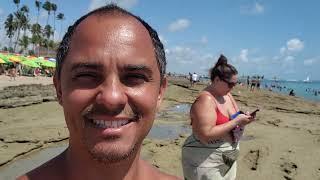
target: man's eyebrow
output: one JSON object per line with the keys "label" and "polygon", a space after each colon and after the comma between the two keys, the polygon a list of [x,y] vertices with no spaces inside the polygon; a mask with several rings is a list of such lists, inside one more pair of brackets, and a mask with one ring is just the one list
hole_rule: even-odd
{"label": "man's eyebrow", "polygon": [[85,62],[87,63],[76,63],[71,66],[71,71],[72,71],[83,68],[84,69],[90,69],[97,70],[101,70],[103,69],[103,65],[99,63],[91,63]]}
{"label": "man's eyebrow", "polygon": [[143,71],[147,73],[149,75],[153,74],[152,73],[152,72],[151,68],[145,65],[139,64],[140,65],[130,64],[129,65],[125,65],[123,69],[125,71]]}

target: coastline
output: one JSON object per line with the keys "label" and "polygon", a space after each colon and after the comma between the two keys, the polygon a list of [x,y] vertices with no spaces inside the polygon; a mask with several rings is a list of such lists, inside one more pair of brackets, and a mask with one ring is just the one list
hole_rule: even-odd
{"label": "coastline", "polygon": [[[253,110],[257,107],[261,109],[257,116],[256,122],[246,128],[244,138],[240,145],[240,156],[238,162],[238,168],[237,179],[284,179],[315,179],[320,177],[320,158],[318,154],[320,147],[320,103],[307,101],[298,97],[292,97],[265,90],[250,92],[244,87],[238,86],[231,92],[242,110]],[[56,101],[52,101],[6,109],[0,109],[0,117],[7,117],[0,120],[0,163],[0,177],[3,176],[5,168],[25,157],[30,157],[49,147],[53,147],[61,143],[67,143],[68,134],[64,120],[62,110]],[[161,127],[181,126],[190,129],[187,109],[180,111],[176,109],[172,110],[173,107],[183,107],[192,103],[205,84],[198,84],[192,88],[188,88],[188,80],[181,78],[171,78],[163,103],[154,125],[166,125]],[[182,177],[181,156],[181,147],[185,139],[189,134],[184,132],[167,139],[148,138],[143,142],[142,157],[156,167],[165,172]],[[52,78],[47,78],[36,80],[27,78],[20,83],[29,83],[52,84]],[[9,85],[20,85],[19,78],[15,83],[10,82]],[[0,80],[2,87],[8,86]]]}

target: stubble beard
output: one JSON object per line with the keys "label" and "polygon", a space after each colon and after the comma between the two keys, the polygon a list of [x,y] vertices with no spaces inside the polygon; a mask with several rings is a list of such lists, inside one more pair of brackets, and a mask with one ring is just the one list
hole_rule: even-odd
{"label": "stubble beard", "polygon": [[89,141],[84,140],[86,146],[88,151],[92,158],[93,159],[100,163],[104,164],[105,165],[111,165],[132,159],[134,159],[134,155],[135,157],[137,153],[137,151],[141,145],[142,144],[137,142],[133,144],[127,149],[128,150],[123,151],[123,148],[116,145],[112,145],[114,146],[107,149],[106,149],[103,147],[96,146],[92,147],[91,148],[88,142]]}

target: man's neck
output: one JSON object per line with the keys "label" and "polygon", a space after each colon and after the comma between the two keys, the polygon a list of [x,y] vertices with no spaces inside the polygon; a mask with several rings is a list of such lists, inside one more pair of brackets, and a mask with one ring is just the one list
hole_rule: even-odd
{"label": "man's neck", "polygon": [[79,180],[86,179],[97,179],[95,180],[104,179],[122,180],[124,179],[128,180],[133,179],[138,179],[140,167],[143,163],[140,157],[140,148],[136,153],[132,155],[132,157],[116,163],[108,163],[100,162],[96,160],[92,159],[91,155],[87,152],[80,151],[76,151],[71,147],[69,147],[64,154],[65,168],[64,172],[66,172],[66,179],[75,179]]}

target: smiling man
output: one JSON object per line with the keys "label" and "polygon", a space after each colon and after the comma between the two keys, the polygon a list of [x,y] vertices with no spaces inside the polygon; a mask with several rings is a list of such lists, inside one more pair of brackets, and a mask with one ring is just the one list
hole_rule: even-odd
{"label": "smiling man", "polygon": [[69,146],[65,152],[36,169],[19,178],[22,179],[74,179],[78,180],[87,179],[97,180],[102,179],[128,179],[178,179],[160,172],[155,168],[140,158],[142,142],[151,128],[158,108],[162,100],[167,83],[165,76],[165,69],[166,63],[164,50],[157,34],[148,24],[138,17],[114,5],[109,5],[93,11],[77,20],[74,25],[69,28],[57,52],[57,67],[54,82],[59,103],[63,107],[66,123],[70,133]]}

